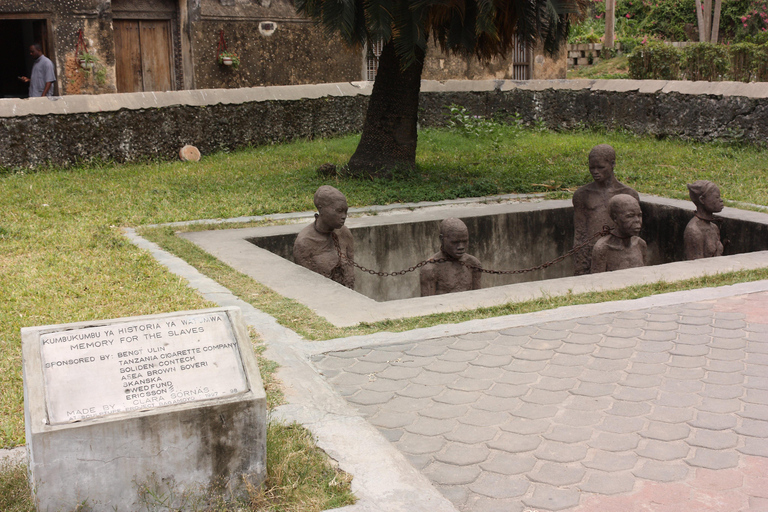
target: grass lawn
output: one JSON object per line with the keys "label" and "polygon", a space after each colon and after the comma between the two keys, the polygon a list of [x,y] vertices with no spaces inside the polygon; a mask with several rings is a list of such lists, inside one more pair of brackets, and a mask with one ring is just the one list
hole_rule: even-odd
{"label": "grass lawn", "polygon": [[[420,133],[417,171],[395,176],[392,180],[320,179],[314,171],[322,162],[345,163],[355,149],[358,138],[354,136],[261,147],[209,156],[199,163],[155,163],[92,166],[25,173],[8,171],[0,174],[0,289],[4,298],[0,307],[0,446],[11,447],[24,443],[21,355],[19,331],[20,327],[211,307],[182,281],[124,239],[119,227],[198,219],[231,217],[311,210],[313,190],[327,182],[346,193],[350,206],[443,199],[515,192],[550,192],[557,197],[567,197],[574,188],[589,181],[586,156],[592,146],[606,141],[618,150],[616,173],[619,179],[641,192],[687,199],[686,182],[707,178],[719,184],[725,199],[768,206],[768,189],[765,185],[768,150],[748,146],[660,140],[623,133],[576,132],[565,134],[497,127],[494,133],[478,140],[447,131],[425,130]],[[450,315],[436,315],[420,319],[336,329],[301,306],[279,296],[197,251],[166,229],[145,230],[145,234],[231,287],[234,291],[311,340],[388,329],[400,330],[425,325],[539,309],[583,301],[613,300],[677,289],[679,284],[654,285],[626,291],[561,298]],[[756,271],[700,280],[684,285],[689,287],[768,278],[766,272]]]}
{"label": "grass lawn", "polygon": [[602,59],[597,64],[579,69],[573,69],[567,71],[567,79],[629,79],[629,69],[628,58],[624,55],[620,55],[610,59]]}

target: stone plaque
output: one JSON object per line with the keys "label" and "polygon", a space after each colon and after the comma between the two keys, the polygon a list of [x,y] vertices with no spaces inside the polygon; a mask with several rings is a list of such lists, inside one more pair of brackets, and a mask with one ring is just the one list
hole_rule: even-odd
{"label": "stone plaque", "polygon": [[121,323],[48,333],[41,336],[40,350],[43,368],[48,424],[61,424],[109,414],[142,410],[194,401],[222,398],[247,391],[248,386],[237,342],[228,315],[219,311]]}

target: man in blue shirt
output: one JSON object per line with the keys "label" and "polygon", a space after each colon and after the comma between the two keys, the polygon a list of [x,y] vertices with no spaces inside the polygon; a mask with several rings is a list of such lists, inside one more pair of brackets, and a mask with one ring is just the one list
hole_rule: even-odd
{"label": "man in blue shirt", "polygon": [[29,84],[29,97],[41,97],[45,96],[52,97],[55,80],[55,76],[53,63],[43,54],[41,44],[35,43],[29,47],[30,54],[35,60],[33,64],[30,78],[24,77],[20,77],[22,81]]}

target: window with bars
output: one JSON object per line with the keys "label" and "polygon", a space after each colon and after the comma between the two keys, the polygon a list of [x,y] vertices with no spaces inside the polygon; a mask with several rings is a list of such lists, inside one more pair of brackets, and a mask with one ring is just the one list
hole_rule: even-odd
{"label": "window with bars", "polygon": [[382,40],[368,45],[366,63],[366,81],[374,81],[377,73],[379,63],[379,59],[382,51],[383,45]]}

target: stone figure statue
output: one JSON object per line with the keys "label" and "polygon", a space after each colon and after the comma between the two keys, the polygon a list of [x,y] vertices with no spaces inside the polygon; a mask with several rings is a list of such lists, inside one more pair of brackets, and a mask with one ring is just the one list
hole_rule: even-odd
{"label": "stone figure statue", "polygon": [[[589,169],[594,181],[579,188],[573,195],[574,217],[574,246],[582,243],[597,232],[601,231],[604,225],[613,226],[608,210],[608,203],[611,198],[619,194],[627,194],[639,201],[639,195],[635,190],[621,183],[615,178],[614,171],[616,157],[614,148],[606,144],[594,146],[589,154]],[[591,265],[591,255],[594,246],[593,242],[574,254],[574,275],[581,275],[590,273]]]}
{"label": "stone figure statue", "polygon": [[615,227],[612,233],[600,238],[596,243],[592,251],[591,266],[591,273],[597,273],[645,266],[646,262],[647,249],[646,242],[638,236],[642,226],[642,213],[639,203],[635,197],[627,194],[618,194],[608,201],[608,210]]}
{"label": "stone figure statue", "polygon": [[[297,237],[293,249],[294,262],[335,281],[349,288],[354,289],[354,268],[351,263],[354,259],[354,246],[352,234],[344,224],[347,216],[348,208],[345,196],[338,190],[331,186],[324,185],[318,188],[314,196],[314,203],[318,211],[312,224],[304,228]],[[342,254],[346,256],[346,262],[340,258],[333,238],[337,240]]]}
{"label": "stone figure statue", "polygon": [[441,221],[439,238],[441,242],[441,250],[430,259],[447,259],[448,261],[440,263],[430,263],[421,268],[420,275],[421,296],[426,296],[481,289],[481,271],[473,270],[461,264],[481,267],[480,261],[472,255],[466,254],[468,243],[468,230],[464,222],[456,218],[449,218]]}
{"label": "stone figure statue", "polygon": [[723,245],[720,239],[720,229],[714,222],[714,214],[722,211],[724,204],[718,187],[712,181],[698,180],[687,185],[689,192],[690,198],[696,207],[696,212],[687,225],[684,234],[684,248],[686,260],[690,260],[723,255]]}

